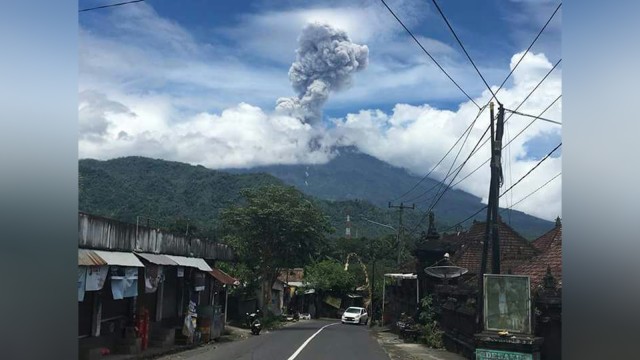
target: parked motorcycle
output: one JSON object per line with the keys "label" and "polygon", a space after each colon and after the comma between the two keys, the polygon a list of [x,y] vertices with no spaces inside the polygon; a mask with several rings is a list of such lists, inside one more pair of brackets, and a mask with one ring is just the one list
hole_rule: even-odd
{"label": "parked motorcycle", "polygon": [[249,327],[253,335],[259,335],[260,332],[262,327],[261,323],[259,319],[260,314],[260,310],[258,310],[254,313],[246,313],[247,317],[247,324]]}

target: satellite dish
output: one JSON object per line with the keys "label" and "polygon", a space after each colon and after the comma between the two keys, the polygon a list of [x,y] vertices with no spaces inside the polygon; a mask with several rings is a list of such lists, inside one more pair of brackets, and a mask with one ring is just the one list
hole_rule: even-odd
{"label": "satellite dish", "polygon": [[468,272],[468,269],[457,266],[434,266],[432,267],[425,268],[425,272],[429,275],[442,279],[449,279],[456,278],[465,274]]}

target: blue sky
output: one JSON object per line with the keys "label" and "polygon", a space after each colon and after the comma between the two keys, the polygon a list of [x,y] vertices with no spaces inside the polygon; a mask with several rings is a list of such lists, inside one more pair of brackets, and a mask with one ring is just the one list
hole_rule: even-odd
{"label": "blue sky", "polygon": [[[263,49],[259,51],[246,45],[247,41],[258,41],[269,34],[251,34],[250,29],[241,29],[251,25],[268,23],[270,14],[274,19],[279,14],[293,13],[303,10],[323,10],[336,5],[349,9],[366,6],[388,20],[393,39],[368,44],[372,58],[381,57],[392,60],[394,66],[408,66],[420,62],[431,65],[430,61],[403,31],[399,24],[395,22],[380,1],[310,1],[302,8],[299,1],[258,1],[222,2],[199,0],[178,1],[153,0],[145,2],[161,17],[173,21],[188,32],[198,44],[210,46],[209,56],[217,56],[220,52],[242,58],[241,62],[249,66],[262,67],[271,71],[285,74],[294,58],[296,32],[274,39],[288,50],[276,55]],[[488,81],[493,84],[499,84],[508,72],[509,60],[512,55],[525,49],[551,13],[556,4],[543,2],[535,7],[527,1],[492,0],[488,1],[441,1],[441,7],[476,63],[483,70]],[[389,0],[389,4],[416,35],[435,40],[450,47],[451,52],[439,58],[442,62],[451,61],[456,64],[447,70],[458,72],[454,77],[473,97],[485,89],[430,1],[397,1]],[[428,78],[423,81],[425,89],[408,97],[367,97],[346,103],[334,101],[327,104],[325,111],[331,116],[365,107],[375,107],[388,110],[401,99],[405,102],[419,104],[428,101],[439,107],[455,109],[465,97],[440,73],[435,73],[438,83],[444,85],[445,89],[434,91],[427,88],[430,82]],[[132,10],[126,7],[144,7],[139,3],[114,8],[99,10],[80,14],[80,25],[85,29],[116,38],[123,33],[114,30],[107,19]],[[560,40],[558,28],[560,16],[558,16],[533,50],[544,52],[552,60],[559,58]],[[230,98],[230,102],[239,102],[258,97],[257,105],[263,106],[274,101],[279,95],[263,98],[263,94],[252,94],[248,92]],[[402,51],[392,51],[387,46],[389,42],[402,43]],[[537,16],[512,16],[535,8]],[[80,7],[88,7],[105,2],[84,0]],[[281,82],[286,85],[287,79],[284,75]],[[189,90],[173,84],[181,91]],[[351,34],[355,39],[359,34]],[[214,107],[209,110],[221,110]],[[249,51],[252,56],[245,56]]]}
{"label": "blue sky", "polygon": [[[477,113],[477,108],[445,77],[411,39],[379,0],[315,1],[245,1],[239,2],[152,0],[79,14],[80,62],[79,104],[80,120],[80,157],[106,158],[140,155],[201,164],[212,168],[245,167],[275,163],[307,163],[328,161],[334,145],[354,145],[374,156],[418,174],[426,173],[456,140]],[[490,85],[497,87],[508,73],[517,53],[524,51],[557,6],[555,1],[512,0],[452,1],[439,0],[439,4]],[[311,126],[273,112],[276,99],[295,96],[288,75],[303,27],[310,22],[321,22],[346,32],[353,43],[369,47],[368,67],[353,74],[350,88],[331,92],[323,108],[323,123]],[[489,101],[487,90],[429,0],[390,0],[386,1],[438,61],[478,104]],[[561,10],[498,97],[508,107],[514,108],[560,57]],[[514,142],[510,150],[512,173],[524,172],[559,141],[561,132],[558,125],[538,122]],[[561,92],[561,65],[520,111],[537,114]],[[484,198],[486,174],[479,170],[459,187]],[[560,167],[558,163],[540,171],[541,177],[521,186],[521,196],[552,176]],[[464,154],[486,128],[486,114],[473,129]],[[555,218],[560,211],[559,180],[555,190],[541,197],[558,197],[556,204],[544,217]],[[531,119],[514,117],[509,133],[516,134]],[[561,106],[559,102],[544,115],[561,122]],[[82,0],[79,9],[102,5],[104,1]],[[318,152],[308,148],[312,138],[324,145]],[[529,199],[520,210],[529,211],[539,206]]]}

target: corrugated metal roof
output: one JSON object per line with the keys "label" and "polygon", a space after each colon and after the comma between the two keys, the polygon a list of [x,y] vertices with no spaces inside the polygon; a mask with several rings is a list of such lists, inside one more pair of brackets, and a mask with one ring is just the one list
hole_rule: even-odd
{"label": "corrugated metal roof", "polygon": [[210,272],[212,269],[205,261],[204,259],[198,258],[187,257],[171,255],[165,255],[176,263],[177,265],[182,266],[197,268],[202,271]]}
{"label": "corrugated metal roof", "polygon": [[78,249],[78,265],[83,266],[98,266],[107,265],[106,261],[96,254],[93,250],[87,249]]}
{"label": "corrugated metal roof", "polygon": [[105,261],[107,265],[121,266],[134,267],[145,267],[142,263],[133,253],[127,252],[118,252],[108,251],[94,250],[92,251]]}
{"label": "corrugated metal roof", "polygon": [[159,265],[177,266],[178,264],[166,255],[161,254],[141,253],[136,252],[134,254],[154,264]]}

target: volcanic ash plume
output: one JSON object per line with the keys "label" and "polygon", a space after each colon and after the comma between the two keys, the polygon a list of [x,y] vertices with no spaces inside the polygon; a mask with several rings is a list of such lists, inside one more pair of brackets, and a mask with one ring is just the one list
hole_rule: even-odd
{"label": "volcanic ash plume", "polygon": [[326,24],[312,23],[305,26],[299,38],[296,60],[290,67],[289,76],[292,85],[298,96],[278,99],[276,105],[276,110],[298,118],[306,123],[315,124],[321,119],[322,107],[327,100],[330,92],[340,90],[350,85],[352,73],[364,69],[368,62],[368,46],[354,44],[343,30],[336,29]]}

